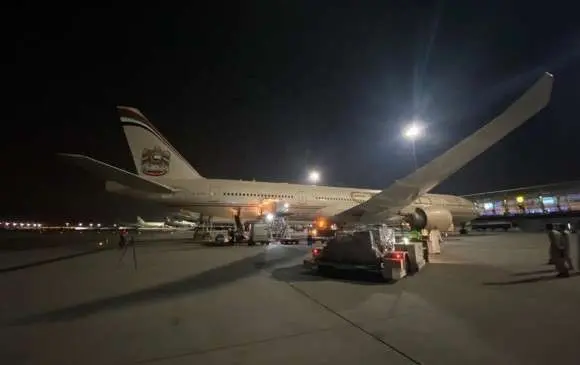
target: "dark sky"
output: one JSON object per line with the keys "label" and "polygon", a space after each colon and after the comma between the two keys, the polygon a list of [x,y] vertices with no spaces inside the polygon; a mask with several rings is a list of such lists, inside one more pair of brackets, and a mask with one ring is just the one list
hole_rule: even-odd
{"label": "dark sky", "polygon": [[134,170],[115,109],[117,104],[139,107],[204,177],[302,182],[310,166],[318,166],[327,185],[382,188],[414,169],[409,143],[401,139],[401,130],[407,120],[417,116],[426,122],[429,134],[416,143],[419,163],[425,163],[488,121],[546,70],[556,75],[553,97],[550,107],[440,186],[436,191],[462,194],[580,178],[576,155],[580,125],[577,113],[580,91],[580,24],[574,2],[479,1],[477,7],[470,1],[270,1],[216,2],[202,6],[138,7],[86,8],[62,7],[3,9],[3,120],[0,146],[2,154],[2,184],[0,216],[33,219],[132,219],[138,213],[148,218],[164,216],[163,210],[105,193],[103,183],[54,157],[56,152],[84,153],[126,169]]}

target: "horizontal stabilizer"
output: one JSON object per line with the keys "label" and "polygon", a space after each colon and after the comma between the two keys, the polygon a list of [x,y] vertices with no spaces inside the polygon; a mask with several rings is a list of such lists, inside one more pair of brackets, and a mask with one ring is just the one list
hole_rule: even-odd
{"label": "horizontal stabilizer", "polygon": [[125,186],[138,190],[151,193],[172,193],[177,191],[169,187],[155,182],[150,181],[130,172],[118,168],[84,155],[76,154],[58,153],[59,156],[76,165],[86,170],[92,174],[107,181],[114,181]]}

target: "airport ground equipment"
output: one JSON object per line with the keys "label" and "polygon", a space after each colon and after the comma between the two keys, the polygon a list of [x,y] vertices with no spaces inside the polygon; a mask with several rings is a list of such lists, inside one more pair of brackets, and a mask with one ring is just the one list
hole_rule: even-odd
{"label": "airport ground equipment", "polygon": [[230,224],[216,223],[211,222],[207,223],[203,223],[197,226],[194,230],[193,239],[196,240],[200,240],[206,242],[210,242],[219,245],[232,244],[229,233],[235,226],[234,224]]}
{"label": "airport ground equipment", "polygon": [[279,242],[282,244],[298,244],[300,240],[306,240],[309,231],[303,229],[302,231],[293,229],[283,217],[274,217],[270,222],[264,221],[256,222],[252,224],[252,228],[250,229],[249,242],[252,245],[257,243],[262,244],[267,244],[271,242]]}
{"label": "airport ground equipment", "polygon": [[134,269],[137,270],[137,262],[136,249],[134,237],[130,235],[127,231],[122,231],[124,232],[120,232],[120,235],[119,248],[122,249],[122,253],[119,262],[120,265],[129,247],[133,248],[132,249],[132,258],[133,256]]}
{"label": "airport ground equipment", "polygon": [[388,281],[398,280],[404,277],[410,272],[416,271],[423,267],[425,263],[421,259],[422,248],[420,243],[412,243],[408,240],[399,237],[399,243],[394,229],[383,226],[362,228],[358,227],[354,230],[337,232],[337,236],[329,241],[322,247],[315,247],[312,251],[304,260],[303,264],[307,269],[322,272],[330,269],[347,270],[362,270],[377,273]]}
{"label": "airport ground equipment", "polygon": [[252,224],[250,231],[249,244],[250,245],[260,244],[264,245],[265,244],[269,244],[273,239],[271,231],[270,224],[257,222],[257,223]]}

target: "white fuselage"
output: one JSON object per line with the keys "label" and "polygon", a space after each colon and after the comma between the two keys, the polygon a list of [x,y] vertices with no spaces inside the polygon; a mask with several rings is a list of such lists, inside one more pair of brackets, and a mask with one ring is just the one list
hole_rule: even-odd
{"label": "white fuselage", "polygon": [[[107,190],[113,192],[160,203],[166,206],[192,211],[208,216],[230,218],[239,211],[241,219],[255,219],[267,213],[282,210],[288,212],[292,220],[314,220],[320,217],[330,217],[370,199],[378,190],[294,184],[212,179],[195,179],[193,180],[176,180],[158,181],[169,186],[181,189],[175,194],[157,194],[140,192],[113,182],[107,182]],[[473,203],[466,199],[452,195],[432,194],[425,194],[403,209],[401,213],[411,213],[417,207],[434,207],[447,210],[452,214],[455,225],[470,221],[478,216],[478,212]]]}

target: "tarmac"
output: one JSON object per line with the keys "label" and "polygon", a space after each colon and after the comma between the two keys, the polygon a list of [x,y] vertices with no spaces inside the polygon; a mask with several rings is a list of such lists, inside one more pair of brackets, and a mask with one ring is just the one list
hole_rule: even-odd
{"label": "tarmac", "polygon": [[[305,245],[210,247],[184,240],[152,240],[140,242],[124,254],[111,242],[95,251],[97,241],[87,236],[62,235],[62,244],[43,249],[56,259],[61,252],[63,259],[36,265],[31,257],[42,258],[38,251],[40,237],[26,237],[33,250],[23,250],[28,244],[21,242],[19,252],[0,251],[4,268],[17,267],[20,261],[30,266],[0,272],[0,359],[7,364],[334,364],[547,364],[555,362],[576,363],[580,353],[577,343],[580,333],[580,276],[556,279],[552,266],[546,265],[548,249],[546,235],[534,233],[490,233],[450,238],[443,246],[443,253],[415,275],[389,285],[374,276],[349,274],[322,277],[305,272],[300,264],[308,249]],[[84,252],[81,248],[95,253],[69,257],[72,251]]]}

